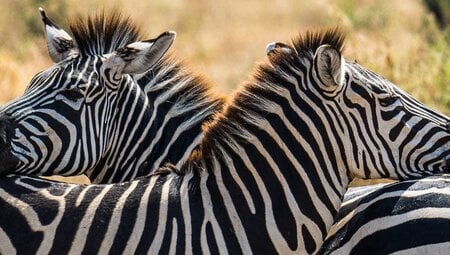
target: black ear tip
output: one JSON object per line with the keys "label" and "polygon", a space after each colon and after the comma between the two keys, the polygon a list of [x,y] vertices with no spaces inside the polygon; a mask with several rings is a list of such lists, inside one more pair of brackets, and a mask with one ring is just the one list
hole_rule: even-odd
{"label": "black ear tip", "polygon": [[55,24],[47,17],[46,13],[42,7],[39,7],[39,10],[41,18],[44,24],[45,25],[52,26],[56,28],[60,28]]}
{"label": "black ear tip", "polygon": [[175,37],[176,36],[176,32],[174,31],[167,31],[162,34],[169,36],[174,36]]}
{"label": "black ear tip", "polygon": [[156,38],[151,39],[147,40],[146,40],[143,42],[153,43],[158,40],[162,38],[164,39],[162,40],[166,40],[170,38],[171,42],[172,40],[173,42],[176,37],[176,32],[172,31],[166,31],[161,34]]}
{"label": "black ear tip", "polygon": [[43,8],[41,7],[39,7],[39,9],[40,15],[43,20],[47,19],[46,13],[45,12]]}
{"label": "black ear tip", "polygon": [[274,51],[276,50],[282,52],[290,53],[295,51],[292,47],[284,43],[280,42],[273,42],[266,45],[266,54],[269,55],[276,52]]}
{"label": "black ear tip", "polygon": [[266,45],[266,54],[269,54],[273,52],[273,51],[276,47],[277,42],[272,42]]}
{"label": "black ear tip", "polygon": [[168,37],[172,38],[173,41],[176,37],[176,32],[174,31],[167,31],[163,33],[158,37]]}

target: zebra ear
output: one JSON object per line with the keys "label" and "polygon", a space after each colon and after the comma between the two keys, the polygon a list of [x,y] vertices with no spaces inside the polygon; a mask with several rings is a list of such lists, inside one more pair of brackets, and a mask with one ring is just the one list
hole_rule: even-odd
{"label": "zebra ear", "polygon": [[115,50],[106,60],[106,66],[112,70],[116,75],[129,74],[137,74],[145,72],[151,68],[155,63],[161,59],[161,58],[171,46],[176,36],[175,32],[170,31],[162,34],[155,39],[154,39],[132,43],[122,48]]}
{"label": "zebra ear", "polygon": [[266,45],[266,54],[269,55],[274,53],[280,51],[284,52],[289,53],[295,52],[295,49],[290,46],[280,42],[273,42]]}
{"label": "zebra ear", "polygon": [[321,45],[316,51],[313,62],[314,66],[314,70],[321,84],[325,90],[329,91],[333,91],[342,86],[343,82],[344,74],[343,75],[344,67],[343,69],[344,60],[339,51],[329,45]]}
{"label": "zebra ear", "polygon": [[72,54],[78,54],[78,49],[75,45],[74,40],[70,37],[68,33],[62,29],[61,29],[48,18],[43,8],[39,8],[41,18],[44,25],[44,29],[46,37],[48,50],[50,56],[52,60],[56,63],[61,61],[67,57]]}

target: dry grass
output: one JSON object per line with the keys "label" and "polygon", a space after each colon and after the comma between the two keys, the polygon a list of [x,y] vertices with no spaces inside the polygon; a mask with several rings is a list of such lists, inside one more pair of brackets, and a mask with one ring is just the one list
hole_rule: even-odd
{"label": "dry grass", "polygon": [[37,7],[42,5],[54,20],[63,27],[67,29],[67,20],[79,13],[89,13],[116,8],[131,16],[143,29],[149,37],[153,37],[166,30],[176,30],[178,35],[173,51],[194,69],[201,72],[215,83],[218,91],[228,93],[248,77],[257,61],[264,61],[266,44],[273,41],[286,41],[306,29],[338,25],[344,28],[348,33],[345,55],[347,59],[354,59],[395,82],[402,88],[432,107],[437,108],[450,115],[450,86],[447,85],[450,78],[450,51],[445,36],[438,28],[432,16],[428,13],[420,0],[405,1],[401,0],[284,0],[262,1],[256,0],[240,1],[236,0],[222,1],[190,0],[142,1],[134,0],[122,1],[76,0],[49,1],[27,0],[20,1],[10,0],[0,0],[3,12],[0,16],[0,89],[0,103],[4,103],[21,94],[28,82],[35,73],[51,65],[45,47]]}
{"label": "dry grass", "polygon": [[400,0],[341,0],[337,1],[325,0],[318,1],[308,0],[299,1],[289,0],[260,1],[256,0],[242,1],[171,0],[163,1],[145,1],[131,0],[127,1],[69,0],[47,3],[49,1],[26,0],[22,1],[0,0],[4,11],[0,18],[0,34],[2,35],[0,47],[0,86],[4,92],[0,96],[0,104],[20,94],[34,73],[51,65],[45,49],[37,7],[41,5],[45,7],[50,16],[62,26],[67,28],[67,20],[79,13],[89,13],[116,8],[131,16],[151,38],[166,30],[174,30],[178,32],[178,38],[173,48],[177,56],[186,60],[193,69],[199,70],[215,83],[218,90],[227,93],[232,90],[251,73],[255,62],[264,60],[266,44],[273,41],[286,41],[305,29],[339,25],[349,32],[345,56],[349,59],[354,59],[391,79],[416,97],[428,104],[450,114],[450,88],[447,84],[450,75],[449,50],[447,44],[431,16],[425,9],[420,0],[412,0],[407,2]]}
{"label": "dry grass", "polygon": [[381,183],[391,183],[396,181],[389,179],[369,179],[365,180],[357,178],[356,178],[352,180],[352,182],[348,185],[351,187],[356,187],[360,186],[371,185]]}

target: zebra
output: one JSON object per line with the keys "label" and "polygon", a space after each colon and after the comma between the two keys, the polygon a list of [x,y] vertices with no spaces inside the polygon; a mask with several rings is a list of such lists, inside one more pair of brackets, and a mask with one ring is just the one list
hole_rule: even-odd
{"label": "zebra", "polygon": [[[337,216],[336,221],[329,232],[325,242],[318,254],[367,254],[371,252],[375,254],[390,254],[401,247],[406,250],[411,249],[421,254],[448,254],[450,247],[447,236],[450,228],[450,176],[434,176],[416,180],[409,180],[404,182],[389,184],[385,183],[349,189],[345,194],[342,205]],[[267,55],[274,54],[278,51],[291,52],[293,48],[281,42],[274,42],[267,45],[266,50]]]}
{"label": "zebra", "polygon": [[153,40],[142,40],[142,35],[137,26],[117,12],[110,15],[102,14],[83,20],[75,20],[70,26],[74,38],[49,19],[41,7],[40,12],[46,36],[49,55],[56,64],[35,76],[22,96],[0,108],[0,166],[0,174],[5,175],[11,173],[34,175],[76,175],[85,174],[94,183],[106,183],[126,181],[149,173],[168,162],[178,165],[185,161],[202,136],[201,124],[211,119],[213,114],[221,109],[224,99],[213,94],[206,79],[188,70],[172,57],[162,57],[175,39],[175,32],[166,32]]}
{"label": "zebra", "polygon": [[376,254],[390,254],[400,250],[417,254],[448,254],[450,247],[449,231],[450,227],[450,174],[441,176],[432,176],[417,180],[410,180],[389,184],[382,184],[368,187],[360,194],[350,193],[348,198],[344,200],[336,220],[318,254],[370,254],[369,250]]}
{"label": "zebra", "polygon": [[57,183],[28,176],[10,176],[0,180],[0,233],[1,253],[84,253],[99,254],[184,253],[188,254],[215,253],[314,254],[319,250],[336,215],[349,182],[355,176],[366,178],[388,177],[405,180],[448,171],[450,158],[448,117],[428,109],[385,79],[357,64],[346,62],[341,54],[345,35],[336,28],[319,32],[306,32],[293,40],[292,51],[280,51],[269,56],[270,62],[258,65],[255,72],[204,128],[204,135],[199,145],[180,167],[168,164],[146,176],[124,183],[101,185],[82,185]]}

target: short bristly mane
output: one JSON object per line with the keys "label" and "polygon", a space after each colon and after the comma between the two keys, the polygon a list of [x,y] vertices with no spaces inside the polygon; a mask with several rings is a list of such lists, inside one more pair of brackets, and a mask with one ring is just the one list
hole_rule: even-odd
{"label": "short bristly mane", "polygon": [[78,47],[81,55],[101,55],[110,53],[116,49],[137,41],[142,40],[142,36],[138,27],[127,17],[125,17],[117,11],[113,11],[107,14],[103,12],[96,15],[90,16],[87,19],[80,17],[71,22],[70,27],[72,33]]}
{"label": "short bristly mane", "polygon": [[329,45],[341,52],[343,51],[345,38],[345,34],[338,28],[332,28],[328,29],[316,32],[317,31],[307,31],[303,34],[300,35],[293,39],[292,43],[298,54],[302,55],[306,53],[310,52],[314,53],[321,45]]}
{"label": "short bristly mane", "polygon": [[[282,80],[287,79],[283,76],[283,72],[275,68],[273,64],[262,63],[256,67],[256,70],[249,81],[243,84],[225,107],[222,113],[216,115],[213,121],[205,126],[205,136],[198,151],[194,152],[191,156],[191,162],[195,165],[200,161],[207,159],[212,154],[220,153],[219,147],[226,146],[233,146],[233,141],[239,140],[239,137],[246,137],[247,127],[250,121],[254,125],[258,125],[259,119],[264,119],[267,113],[266,109],[270,108],[272,103],[271,100],[275,95],[281,93],[274,93],[285,89],[283,84],[291,84]],[[291,48],[297,52],[289,52],[281,51],[273,56],[271,62],[282,68],[286,66],[285,72],[289,70],[288,65],[297,65],[302,58],[311,58],[319,46],[327,44],[340,51],[343,50],[345,37],[343,32],[337,28],[333,28],[317,32],[309,31],[293,39]],[[196,168],[188,164],[185,170],[189,171]]]}

